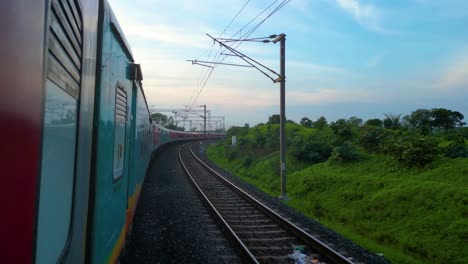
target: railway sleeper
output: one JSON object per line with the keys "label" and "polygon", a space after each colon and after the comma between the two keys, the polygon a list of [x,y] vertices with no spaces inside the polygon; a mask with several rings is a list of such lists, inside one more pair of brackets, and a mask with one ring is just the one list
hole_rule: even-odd
{"label": "railway sleeper", "polygon": [[236,229],[236,233],[240,238],[245,239],[256,239],[254,238],[260,239],[264,239],[269,238],[273,239],[279,237],[281,237],[287,235],[287,232],[283,230],[263,231],[237,231]]}
{"label": "railway sleeper", "polygon": [[269,224],[271,225],[231,225],[231,227],[232,229],[242,231],[255,230],[259,229],[260,230],[282,230],[278,225],[274,224]]}
{"label": "railway sleeper", "polygon": [[257,247],[253,248],[249,248],[249,249],[253,255],[257,257],[257,258],[263,256],[271,256],[282,257],[286,256],[286,258],[288,254],[291,254],[291,249],[286,247],[274,247],[276,248],[270,247]]}
{"label": "railway sleeper", "polygon": [[229,214],[225,213],[223,216],[229,223],[231,219],[232,220],[237,220],[235,219],[241,220],[245,220],[250,219],[257,220],[268,219],[265,215],[261,214],[251,215],[244,215],[236,213],[237,214]]}
{"label": "railway sleeper", "polygon": [[259,212],[258,211],[255,207],[248,206],[241,204],[228,204],[221,202],[214,202],[213,205],[217,208],[227,209],[232,210],[234,210],[255,211]]}
{"label": "railway sleeper", "polygon": [[231,219],[229,222],[230,225],[269,225],[274,224],[273,220],[269,219]]}

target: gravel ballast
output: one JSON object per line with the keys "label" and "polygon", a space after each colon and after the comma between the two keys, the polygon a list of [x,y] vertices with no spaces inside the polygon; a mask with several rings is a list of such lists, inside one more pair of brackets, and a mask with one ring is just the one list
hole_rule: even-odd
{"label": "gravel ballast", "polygon": [[173,144],[166,147],[158,153],[152,161],[145,180],[133,224],[132,234],[126,249],[126,254],[123,260],[124,263],[235,263],[240,262],[230,244],[225,238],[188,181],[178,160],[178,150],[181,144]]}

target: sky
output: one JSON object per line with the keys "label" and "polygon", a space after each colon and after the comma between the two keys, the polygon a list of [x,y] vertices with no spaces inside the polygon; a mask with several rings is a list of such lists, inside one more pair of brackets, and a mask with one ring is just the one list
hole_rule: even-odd
{"label": "sky", "polygon": [[[446,108],[461,112],[468,120],[468,0],[292,0],[263,23],[250,37],[262,37],[282,33],[286,34],[286,117],[297,122],[304,116],[314,120],[323,115],[330,121],[356,116],[365,120],[371,118],[383,118],[385,114],[399,114],[406,115],[419,108]],[[143,83],[148,103],[155,108],[180,108],[184,105],[198,106],[205,104],[214,116],[225,116],[226,126],[252,124],[268,121],[268,116],[279,113],[279,86],[253,68],[217,65],[204,85],[209,69],[186,61],[194,59],[212,61],[220,48],[206,34],[216,37],[237,38],[256,25],[282,1],[271,0],[240,0],[236,1],[206,0],[180,0],[176,1],[158,0],[108,0],[130,45],[137,63],[141,63],[144,78]],[[236,49],[279,73],[279,43],[243,42]],[[239,57],[223,56],[225,63],[245,64]],[[274,5],[257,18],[252,20],[271,4]],[[194,99],[202,87],[196,102]]]}

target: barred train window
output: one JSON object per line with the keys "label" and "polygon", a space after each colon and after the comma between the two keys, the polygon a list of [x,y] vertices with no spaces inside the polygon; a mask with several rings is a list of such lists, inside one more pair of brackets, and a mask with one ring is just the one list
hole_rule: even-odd
{"label": "barred train window", "polygon": [[113,179],[114,183],[121,178],[123,174],[124,170],[125,156],[125,137],[126,131],[127,109],[127,93],[123,85],[117,83],[115,99],[115,129],[114,140]]}
{"label": "barred train window", "polygon": [[50,0],[49,23],[46,28],[48,40],[46,63],[47,67],[46,71],[47,77],[45,88],[45,97],[43,127],[43,137],[38,216],[36,250],[36,263],[58,263],[65,252],[70,233],[70,226],[72,211],[73,191],[78,120],[82,64],[82,17],[80,3],[76,0]]}

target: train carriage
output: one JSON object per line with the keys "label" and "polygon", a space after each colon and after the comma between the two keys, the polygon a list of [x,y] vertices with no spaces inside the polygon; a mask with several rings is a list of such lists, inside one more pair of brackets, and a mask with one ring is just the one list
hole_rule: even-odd
{"label": "train carriage", "polygon": [[203,134],[167,130],[152,123],[142,84],[142,70],[135,62],[130,47],[107,1],[81,0],[17,0],[0,2],[0,27],[3,35],[0,43],[1,57],[6,59],[1,72],[5,85],[0,98],[0,113],[4,143],[1,149],[4,174],[1,195],[2,201],[6,201],[0,222],[4,229],[1,237],[2,259],[6,263],[115,263],[122,252],[127,234],[131,231],[131,223],[149,162],[155,149],[171,141],[201,138]]}

